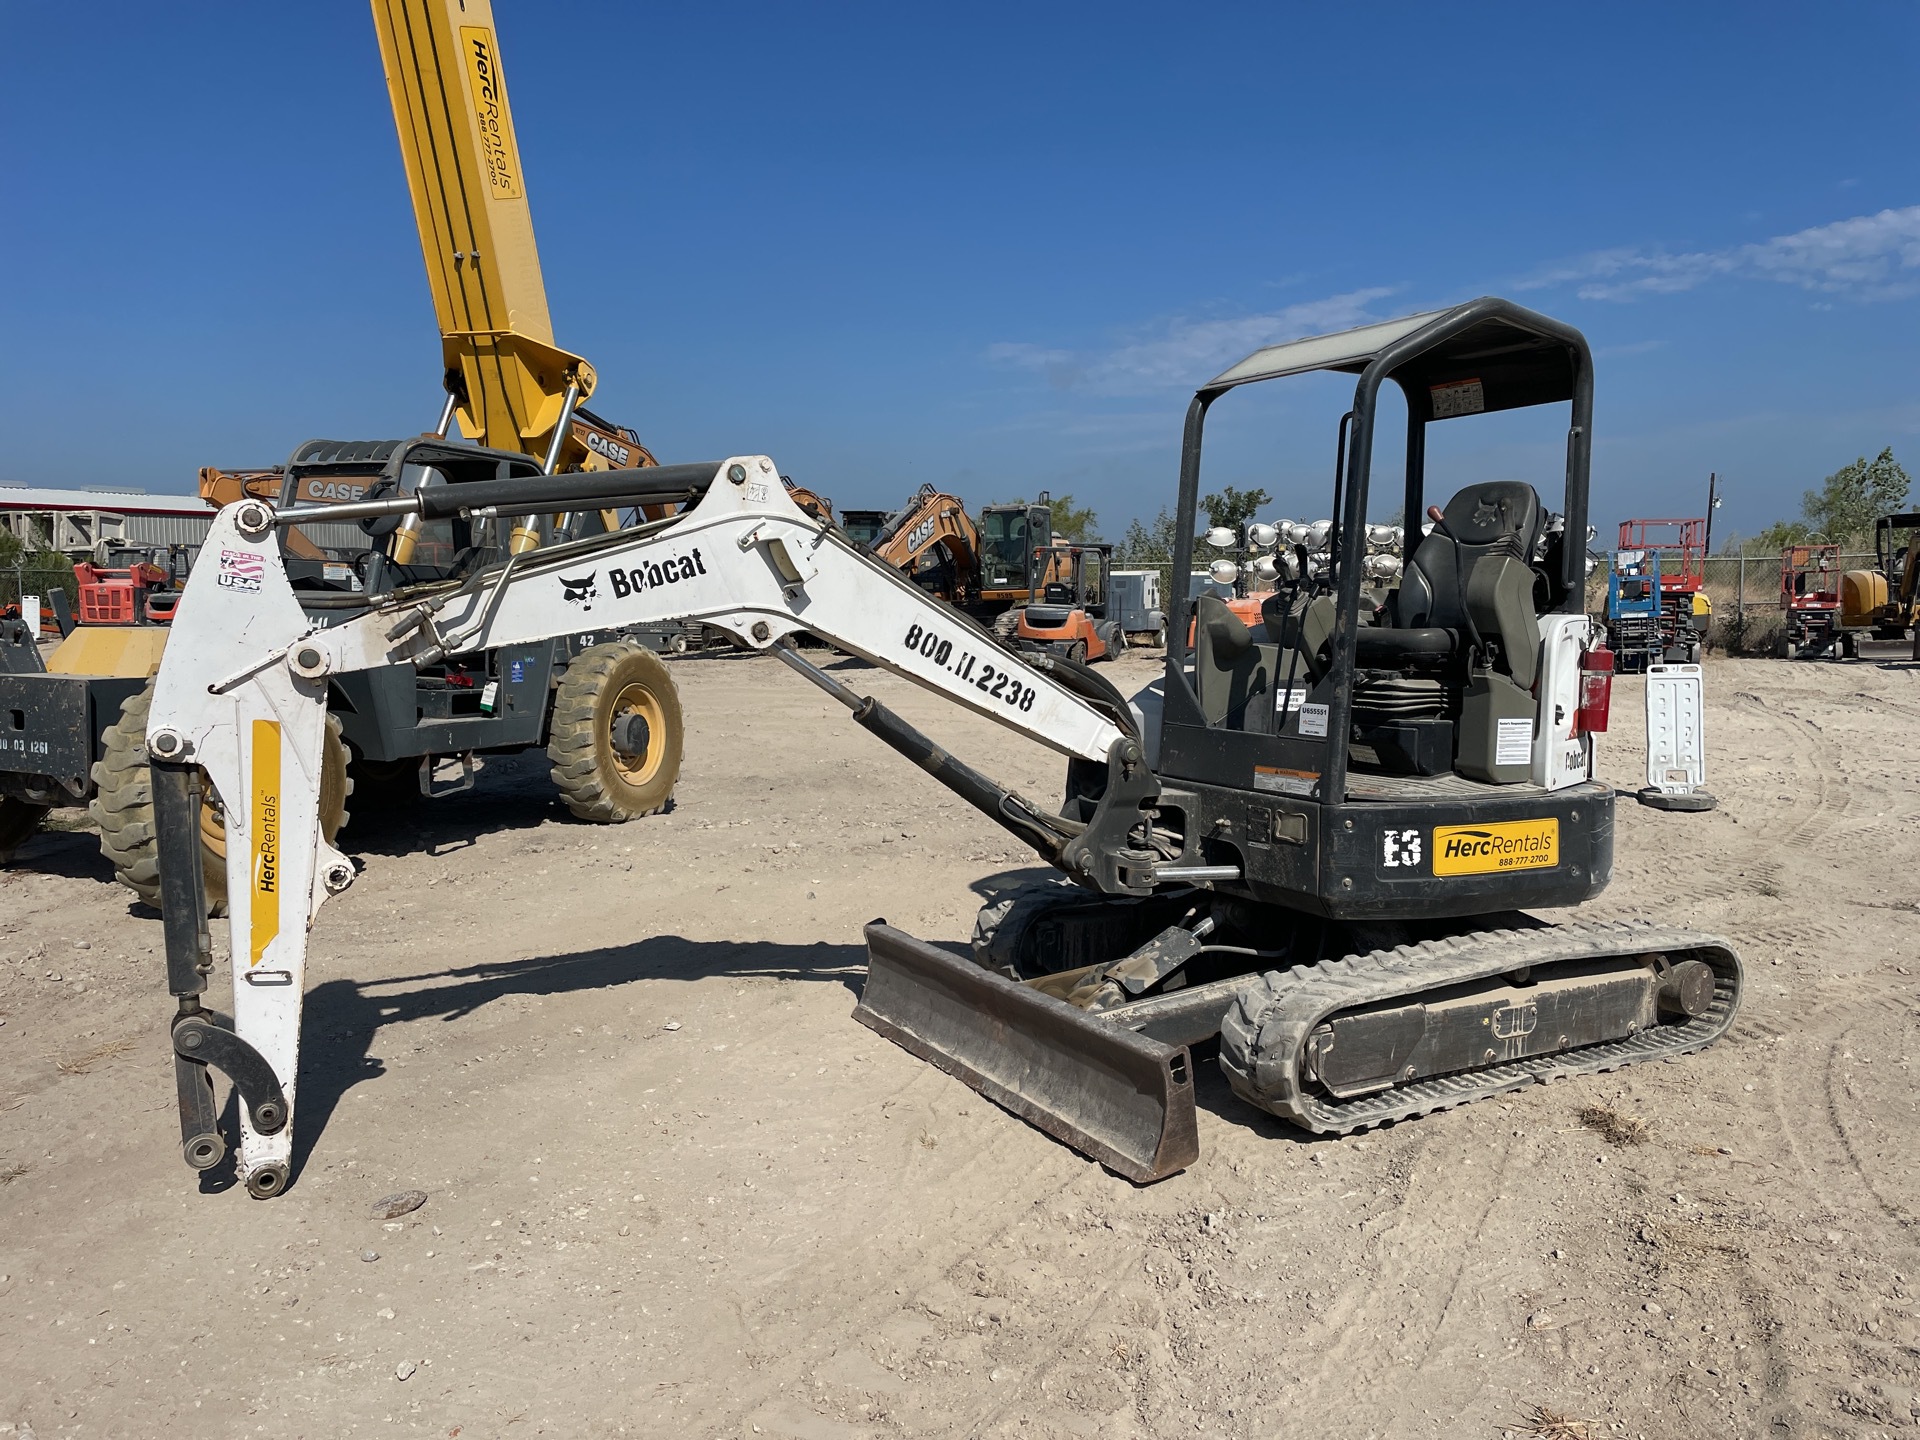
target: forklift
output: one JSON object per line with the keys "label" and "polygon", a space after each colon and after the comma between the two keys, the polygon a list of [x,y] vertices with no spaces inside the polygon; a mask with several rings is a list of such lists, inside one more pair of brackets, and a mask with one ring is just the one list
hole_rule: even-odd
{"label": "forklift", "polygon": [[1118,658],[1128,646],[1120,619],[1109,615],[1108,595],[1112,565],[1113,545],[1101,542],[1055,543],[1050,571],[1061,578],[1046,580],[1039,600],[1019,608],[1013,635],[1018,649],[1056,654],[1079,664]]}

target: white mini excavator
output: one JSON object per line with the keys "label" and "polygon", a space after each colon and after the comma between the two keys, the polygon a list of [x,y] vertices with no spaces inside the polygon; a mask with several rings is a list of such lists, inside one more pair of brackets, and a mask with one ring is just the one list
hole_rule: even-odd
{"label": "white mini excavator", "polygon": [[[1206,411],[1238,386],[1321,369],[1358,375],[1353,408],[1337,424],[1331,564],[1297,564],[1251,626],[1209,596],[1171,618],[1165,677],[1131,702],[1088,668],[1050,655],[1019,655],[792,503],[770,458],[477,481],[327,507],[326,519],[459,518],[476,528],[563,507],[676,507],[665,519],[457,568],[450,578],[385,593],[317,628],[291,588],[280,537],[309,514],[250,498],[221,510],[179,606],[149,721],[183,1152],[198,1170],[223,1161],[213,1070],[238,1092],[240,1179],[261,1198],[288,1185],[308,936],[320,910],[356,873],[320,830],[328,685],[349,672],[490,651],[596,628],[690,618],[776,657],[850,707],[855,720],[1029,845],[1060,874],[1002,897],[982,912],[970,961],[877,922],[866,930],[871,968],[855,1017],[1130,1180],[1173,1174],[1198,1155],[1191,1048],[1212,1045],[1236,1094],[1311,1131],[1342,1134],[1535,1083],[1698,1050],[1724,1034],[1740,1001],[1741,963],[1725,940],[1658,923],[1543,923],[1530,910],[1578,905],[1603,889],[1611,873],[1614,792],[1594,778],[1594,734],[1606,724],[1605,654],[1581,608],[1592,395],[1591,357],[1579,331],[1505,301],[1490,299],[1260,351],[1203,387],[1188,412],[1173,573],[1190,568]],[[788,641],[803,630],[1041,742],[1068,758],[1064,802],[1055,810],[1011,793],[797,654]],[[1553,402],[1571,409],[1562,510],[1552,514],[1528,483],[1477,483],[1429,510],[1423,493],[1425,426],[1483,412]],[[1377,394],[1391,380],[1407,398],[1405,515],[1433,514],[1431,534],[1408,525],[1397,583],[1381,595],[1365,526]],[[232,1020],[202,1006],[212,969],[197,820],[209,784],[226,805]],[[613,717],[607,742],[636,764],[658,740],[639,714]]]}

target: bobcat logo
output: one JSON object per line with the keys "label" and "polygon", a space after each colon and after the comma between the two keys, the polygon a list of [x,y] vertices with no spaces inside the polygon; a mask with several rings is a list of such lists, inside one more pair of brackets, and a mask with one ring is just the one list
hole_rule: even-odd
{"label": "bobcat logo", "polygon": [[1484,499],[1476,501],[1473,523],[1475,527],[1491,527],[1497,524],[1502,517],[1502,508],[1498,503]]}
{"label": "bobcat logo", "polygon": [[593,601],[598,597],[597,572],[590,572],[584,577],[559,577],[563,588],[563,598],[566,602],[580,606],[583,611],[591,611]]}

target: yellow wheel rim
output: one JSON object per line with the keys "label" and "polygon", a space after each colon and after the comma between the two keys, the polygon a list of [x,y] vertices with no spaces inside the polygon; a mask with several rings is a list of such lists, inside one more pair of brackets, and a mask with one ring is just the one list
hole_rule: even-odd
{"label": "yellow wheel rim", "polygon": [[[660,742],[665,733],[665,712],[652,691],[643,683],[633,683],[622,688],[614,698],[608,717],[608,746],[614,768],[628,785],[639,787],[649,782],[660,771],[668,747]],[[636,757],[625,755],[611,744],[611,726],[622,717],[635,713],[643,718],[648,728],[650,739],[644,754]]]}

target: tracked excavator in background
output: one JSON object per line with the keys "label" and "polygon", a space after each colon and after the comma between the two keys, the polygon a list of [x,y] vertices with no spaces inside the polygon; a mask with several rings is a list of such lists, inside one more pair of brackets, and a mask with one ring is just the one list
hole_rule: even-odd
{"label": "tracked excavator in background", "polygon": [[[327,689],[350,675],[570,634],[589,603],[602,624],[690,616],[776,658],[847,706],[857,722],[1033,849],[1057,876],[1007,893],[981,912],[971,961],[875,921],[857,1019],[1119,1173],[1142,1183],[1174,1173],[1197,1157],[1193,1049],[1211,1047],[1236,1094],[1314,1133],[1345,1133],[1522,1087],[1702,1049],[1727,1031],[1740,1000],[1742,964],[1725,939],[1658,922],[1544,922],[1530,912],[1586,902],[1612,875],[1614,792],[1594,775],[1594,736],[1606,727],[1610,671],[1582,603],[1593,389],[1590,351],[1579,331],[1510,302],[1489,299],[1259,351],[1200,389],[1188,413],[1180,476],[1175,574],[1191,562],[1208,409],[1241,386],[1326,369],[1358,376],[1352,406],[1336,425],[1332,560],[1274,594],[1257,628],[1203,596],[1192,650],[1176,608],[1164,677],[1130,702],[1091,669],[1046,655],[1019,656],[791,503],[769,458],[423,488],[335,509],[386,523],[460,515],[497,524],[552,503],[686,506],[656,523],[570,541],[384,595],[326,628],[313,625],[290,584],[277,533],[316,512],[249,499],[220,512],[206,563],[194,571],[161,672],[148,732],[160,831],[173,1044],[184,1157],[200,1169],[223,1160],[213,1070],[238,1092],[238,1176],[262,1198],[288,1184],[309,932],[327,900],[354,882],[354,865],[321,836],[319,811]],[[1057,808],[1011,793],[789,646],[803,630],[1058,751],[1067,761]],[[1532,404],[1566,406],[1570,423],[1559,512],[1521,481],[1473,483],[1429,511],[1423,464],[1428,425]],[[1401,581],[1378,607],[1361,603],[1378,396],[1391,382],[1406,399],[1404,512],[1436,516],[1430,536],[1409,526]],[[228,797],[232,1024],[202,1004],[214,965],[195,859],[203,775]]]}
{"label": "tracked excavator in background", "polygon": [[977,620],[993,622],[996,635],[1004,640],[1014,635],[1020,609],[1055,592],[1059,600],[1080,599],[1085,571],[1080,548],[1053,536],[1050,499],[1044,490],[1036,501],[984,506],[976,523],[959,497],[923,483],[911,502],[874,523],[875,512],[849,512],[850,534],[863,542],[871,555],[912,578],[920,587]]}

